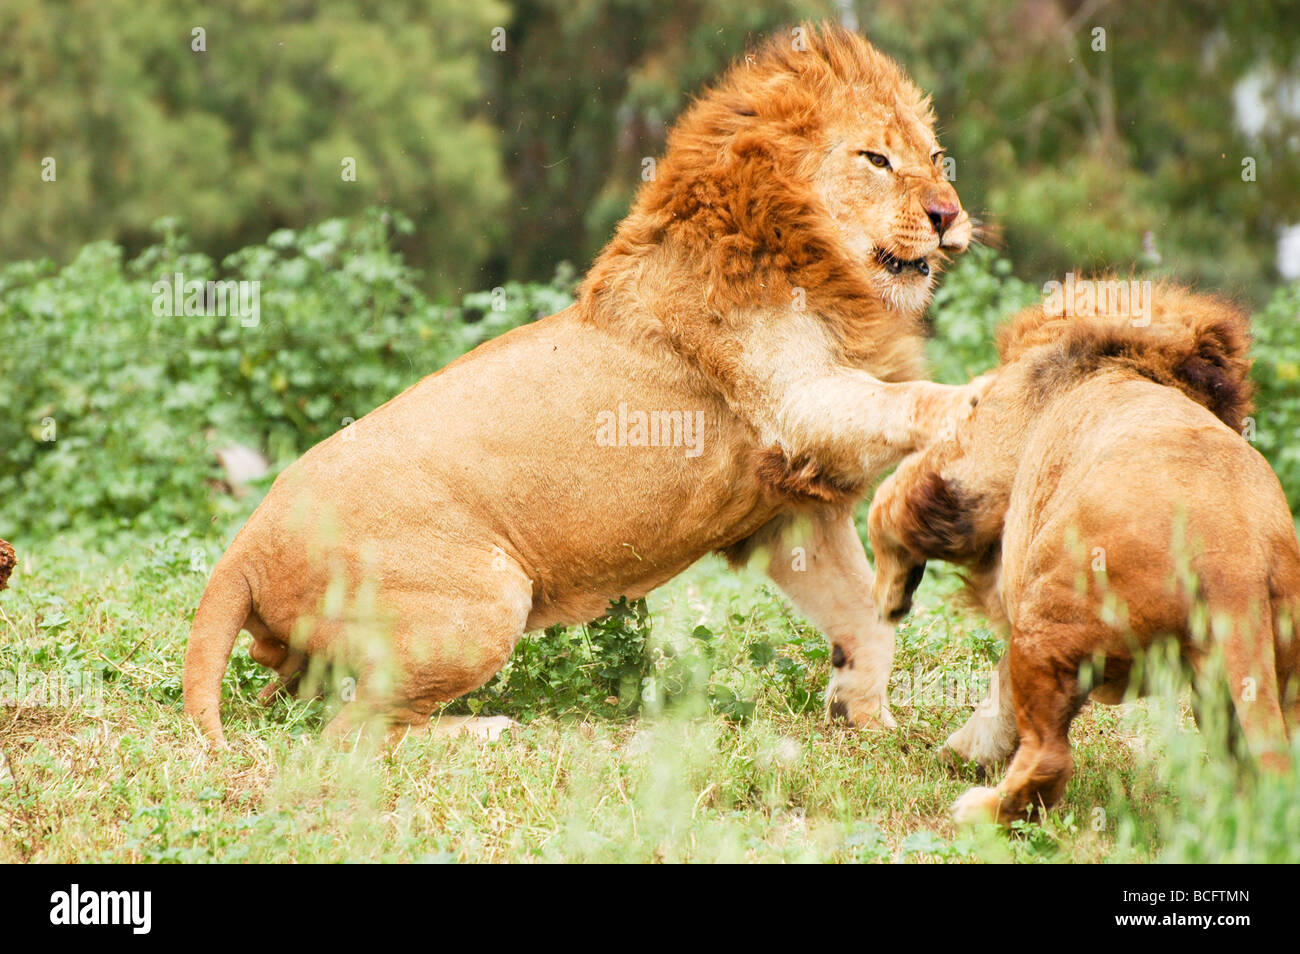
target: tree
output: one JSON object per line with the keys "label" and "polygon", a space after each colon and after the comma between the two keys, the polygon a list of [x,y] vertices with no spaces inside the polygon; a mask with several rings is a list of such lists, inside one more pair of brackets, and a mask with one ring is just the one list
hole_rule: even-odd
{"label": "tree", "polygon": [[12,0],[0,8],[0,153],[0,195],[5,195],[5,214],[0,219],[0,259],[46,254],[64,259],[89,238],[114,238],[135,249],[148,243],[150,224],[166,215],[180,216],[203,249],[220,253],[260,239],[276,227],[299,225],[384,202],[402,208],[418,225],[411,250],[445,290],[479,285],[476,269],[494,235],[505,231],[500,213],[507,197],[496,133],[483,118],[480,70],[490,52],[491,30],[506,23],[507,9],[497,0],[465,5],[452,0],[358,3],[341,0],[252,0],[202,7],[159,0],[104,0],[76,4]]}

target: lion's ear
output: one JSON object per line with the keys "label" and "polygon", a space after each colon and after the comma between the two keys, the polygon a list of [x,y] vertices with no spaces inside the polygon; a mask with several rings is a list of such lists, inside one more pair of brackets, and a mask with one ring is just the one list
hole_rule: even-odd
{"label": "lion's ear", "polygon": [[[1174,285],[1159,285],[1149,297],[1154,307],[1149,331],[1159,335],[1159,346],[1151,349],[1178,388],[1211,411],[1232,429],[1240,431],[1243,419],[1253,410],[1253,385],[1249,378],[1251,333],[1249,315],[1229,300]],[[1133,348],[1138,364],[1145,363],[1142,355],[1145,338],[1137,337]]]}
{"label": "lion's ear", "polygon": [[1220,313],[1191,324],[1192,335],[1185,348],[1177,355],[1171,369],[1189,395],[1205,406],[1233,430],[1240,430],[1244,419],[1253,408],[1253,385],[1248,376],[1250,365],[1248,320],[1243,312],[1225,304]]}

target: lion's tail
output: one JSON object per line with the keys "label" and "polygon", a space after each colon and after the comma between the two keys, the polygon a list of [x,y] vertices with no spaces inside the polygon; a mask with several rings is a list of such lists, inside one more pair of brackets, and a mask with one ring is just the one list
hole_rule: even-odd
{"label": "lion's tail", "polygon": [[232,553],[228,551],[218,563],[197,608],[185,657],[182,681],[185,710],[199,725],[204,734],[215,747],[226,748],[226,743],[220,719],[221,684],[237,637],[252,609],[252,592]]}

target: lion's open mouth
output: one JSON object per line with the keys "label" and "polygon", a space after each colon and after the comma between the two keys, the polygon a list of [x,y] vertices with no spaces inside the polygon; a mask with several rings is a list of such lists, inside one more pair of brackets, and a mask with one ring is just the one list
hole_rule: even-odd
{"label": "lion's open mouth", "polygon": [[911,260],[900,259],[883,249],[878,249],[875,256],[876,260],[892,274],[897,275],[908,269],[913,269],[923,276],[928,276],[930,272],[930,266],[925,258],[919,258]]}

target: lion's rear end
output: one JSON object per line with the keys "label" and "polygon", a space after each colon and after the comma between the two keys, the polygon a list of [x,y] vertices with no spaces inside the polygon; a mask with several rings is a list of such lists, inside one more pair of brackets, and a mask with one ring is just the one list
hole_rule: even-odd
{"label": "lion's rear end", "polygon": [[[1096,465],[1080,462],[1091,474],[1088,494],[1073,504],[1091,571],[1089,611],[1097,620],[1096,632],[1113,650],[1130,638],[1146,648],[1170,632],[1181,636],[1184,657],[1200,670],[1220,654],[1234,710],[1251,751],[1269,768],[1287,768],[1287,721],[1294,732],[1297,653],[1292,622],[1300,592],[1300,549],[1283,491],[1267,462],[1245,440],[1184,398],[1141,382],[1126,386],[1151,392],[1150,424],[1132,423],[1125,438],[1113,432],[1101,435],[1114,451],[1112,462]],[[1113,617],[1118,610],[1126,624],[1115,629]]]}

